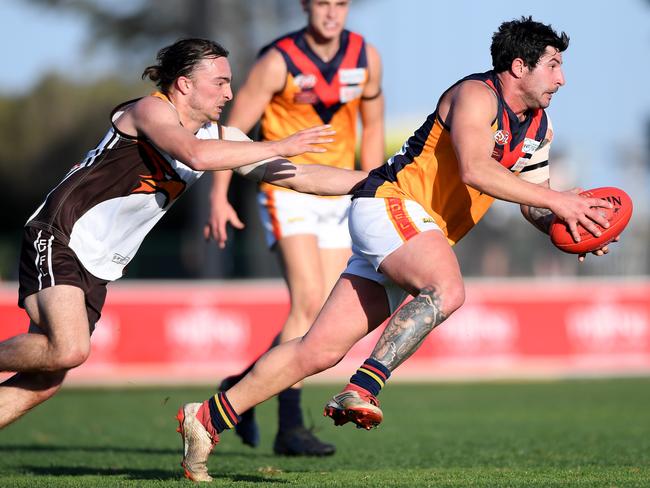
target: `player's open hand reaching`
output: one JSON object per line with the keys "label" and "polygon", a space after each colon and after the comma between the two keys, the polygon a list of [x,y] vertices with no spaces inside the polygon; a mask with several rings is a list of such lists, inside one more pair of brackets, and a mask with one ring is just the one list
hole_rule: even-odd
{"label": "player's open hand reaching", "polygon": [[278,156],[287,157],[295,156],[306,152],[319,153],[326,152],[326,148],[321,146],[334,141],[333,136],[335,132],[330,125],[322,125],[299,131],[286,138],[272,143],[276,146],[278,152]]}

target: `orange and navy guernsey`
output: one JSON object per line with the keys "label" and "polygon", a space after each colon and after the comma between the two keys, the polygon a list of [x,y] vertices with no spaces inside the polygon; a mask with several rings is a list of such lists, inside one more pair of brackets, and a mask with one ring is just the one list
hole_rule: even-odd
{"label": "orange and navy guernsey", "polygon": [[[462,238],[483,216],[494,201],[493,197],[486,195],[462,182],[457,158],[451,140],[449,127],[440,119],[437,109],[407,141],[399,152],[392,157],[382,166],[372,171],[363,186],[355,192],[354,198],[369,197],[416,201],[431,215],[452,245]],[[499,81],[493,71],[468,76],[454,84],[446,93],[461,82],[468,80],[482,81],[495,92],[498,102],[497,115],[492,125],[495,142],[492,157],[515,174],[549,165],[547,160],[531,165],[530,157],[546,138],[549,122],[543,109],[531,110],[521,122],[504,100]]]}
{"label": "orange and navy guernsey", "polygon": [[[336,131],[335,141],[327,145],[327,153],[307,153],[289,159],[299,164],[320,164],[349,169],[354,169],[357,120],[362,93],[368,77],[366,47],[363,37],[355,33],[345,30],[341,34],[339,50],[329,63],[322,61],[309,46],[305,38],[305,29],[289,34],[273,42],[261,50],[262,55],[270,49],[276,49],[282,55],[287,67],[287,75],[284,88],[272,97],[264,112],[261,123],[262,139],[267,140],[276,140],[284,138],[299,130],[323,124],[331,124]],[[262,188],[279,189],[267,184],[262,184]]]}

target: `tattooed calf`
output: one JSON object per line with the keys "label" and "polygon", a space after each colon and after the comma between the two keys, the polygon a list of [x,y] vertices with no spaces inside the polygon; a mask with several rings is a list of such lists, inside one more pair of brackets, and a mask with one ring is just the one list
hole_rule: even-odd
{"label": "tattooed calf", "polygon": [[431,330],[448,318],[441,311],[441,298],[438,292],[432,287],[428,287],[421,290],[419,295],[400,309],[390,320],[373,351],[371,357],[384,365],[392,371],[409,357],[417,350]]}

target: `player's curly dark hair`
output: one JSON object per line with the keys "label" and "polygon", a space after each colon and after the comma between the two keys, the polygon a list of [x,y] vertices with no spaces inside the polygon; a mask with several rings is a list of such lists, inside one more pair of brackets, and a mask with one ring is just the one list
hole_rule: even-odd
{"label": "player's curly dark hair", "polygon": [[534,68],[548,45],[562,52],[568,48],[569,42],[569,37],[564,31],[560,34],[556,33],[551,26],[534,21],[531,16],[527,17],[523,16],[519,19],[502,23],[492,37],[491,52],[493,67],[496,72],[501,72],[509,70],[514,59],[521,58],[529,68]]}
{"label": "player's curly dark hair", "polygon": [[209,40],[194,38],[182,39],[169,46],[162,48],[157,54],[158,64],[147,67],[142,74],[142,79],[148,78],[156,83],[162,92],[167,94],[170,87],[179,76],[189,76],[197,64],[202,60],[207,58],[228,57],[228,51],[219,44],[213,41]]}

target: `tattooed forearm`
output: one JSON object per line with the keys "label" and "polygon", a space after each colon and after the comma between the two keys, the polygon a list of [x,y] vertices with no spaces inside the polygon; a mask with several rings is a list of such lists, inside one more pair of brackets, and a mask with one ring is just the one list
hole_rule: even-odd
{"label": "tattooed forearm", "polygon": [[549,233],[550,226],[553,220],[554,214],[550,210],[545,208],[529,207],[524,207],[523,212],[525,218],[541,231],[547,234]]}
{"label": "tattooed forearm", "polygon": [[413,300],[402,307],[390,320],[377,343],[371,356],[392,371],[414,353],[424,340],[430,331],[446,319],[446,315],[441,312],[441,298],[438,292],[432,288],[425,288]]}

